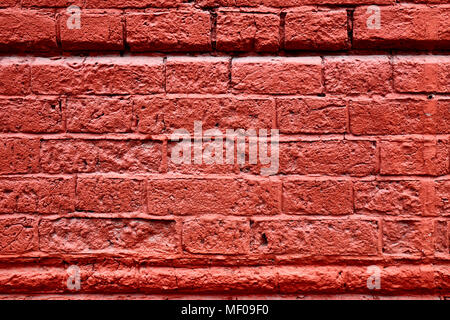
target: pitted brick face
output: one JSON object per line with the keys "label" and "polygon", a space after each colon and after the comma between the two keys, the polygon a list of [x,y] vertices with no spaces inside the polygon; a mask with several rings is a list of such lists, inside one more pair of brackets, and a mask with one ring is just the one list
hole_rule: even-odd
{"label": "pitted brick face", "polygon": [[[203,296],[233,298],[258,296],[313,297],[350,295],[399,297],[420,296],[442,298],[450,296],[450,9],[449,0],[211,0],[1,0],[0,5],[0,298],[37,296],[66,298],[153,295],[161,298]],[[79,267],[81,288],[78,292],[67,285],[68,267]],[[381,289],[368,287],[369,267],[380,268]]]}

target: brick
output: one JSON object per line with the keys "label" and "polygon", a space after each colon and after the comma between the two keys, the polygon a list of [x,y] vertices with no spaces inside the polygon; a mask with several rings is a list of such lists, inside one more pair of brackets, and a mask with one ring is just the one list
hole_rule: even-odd
{"label": "brick", "polygon": [[436,181],[436,206],[438,210],[439,213],[444,216],[449,216],[450,214],[450,180],[443,180],[441,181]]}
{"label": "brick", "polygon": [[370,256],[377,255],[378,249],[378,225],[376,221],[356,220],[332,220],[328,219],[318,220],[286,220],[269,220],[253,221],[251,229],[251,240],[250,244],[252,253],[267,254],[288,254],[319,255],[323,256],[344,255],[352,256],[357,255],[363,255]]}
{"label": "brick", "polygon": [[37,248],[38,241],[36,229],[36,221],[29,218],[22,217],[18,218],[0,218],[0,230],[2,230],[0,237],[0,255],[16,254],[20,254],[36,250]]}
{"label": "brick", "polygon": [[430,7],[419,5],[401,4],[403,5],[380,7],[381,24],[379,29],[368,28],[367,22],[374,13],[366,7],[359,7],[355,9],[353,28],[354,32],[353,43],[356,48],[389,48],[425,50],[450,48],[450,28],[448,24],[450,17],[450,7],[446,6],[434,7]]}
{"label": "brick", "polygon": [[347,129],[347,111],[346,109],[347,103],[344,99],[324,98],[286,98],[282,99],[277,99],[277,113],[278,127],[281,133],[289,134],[312,133],[345,133]]}
{"label": "brick", "polygon": [[219,12],[217,19],[217,49],[221,51],[235,52],[240,51],[273,52],[277,52],[280,46],[280,17],[274,14],[259,14],[235,12]]}
{"label": "brick", "polygon": [[67,131],[72,132],[99,133],[120,133],[131,132],[133,123],[133,108],[132,103],[129,98],[119,97],[69,97],[67,101]]}
{"label": "brick", "polygon": [[162,8],[166,8],[175,7],[187,1],[188,0],[107,0],[109,1],[101,0],[22,0],[22,5],[26,7],[32,6],[43,7],[59,7],[66,8],[72,5],[76,5],[82,8],[145,8],[149,7]]}
{"label": "brick", "polygon": [[209,214],[213,213],[227,215],[270,215],[279,213],[281,205],[281,183],[271,180],[265,180],[253,179],[249,180],[239,179],[180,179],[149,179],[147,187],[147,194],[149,214],[156,215],[165,215],[169,214],[180,215],[188,215]]}
{"label": "brick", "polygon": [[5,268],[0,271],[0,284],[2,292],[11,294],[12,293],[47,292],[51,292],[55,293],[59,292],[63,292],[64,288],[68,288],[66,283],[68,275],[66,270],[62,268],[46,266],[42,264],[38,265],[32,265],[28,264],[25,266],[17,266],[13,268]]}
{"label": "brick", "polygon": [[168,57],[166,65],[166,90],[170,93],[227,93],[229,84],[229,65],[230,63],[228,58],[202,57],[197,58],[185,57]]}
{"label": "brick", "polygon": [[405,181],[359,181],[354,183],[355,205],[356,212],[360,214],[377,214],[400,215],[423,215],[425,208],[426,200],[423,193],[423,187],[421,181],[411,180]]}
{"label": "brick", "polygon": [[[200,140],[188,139],[186,140],[191,140],[190,146],[184,139],[174,139],[173,141],[169,141],[167,145],[168,160],[167,171],[171,173],[176,173],[196,175],[205,174],[235,174],[239,173],[239,169],[236,163],[236,157],[233,155],[233,161],[227,161],[227,147],[231,150],[235,150],[232,145],[233,139],[211,137],[207,142],[206,137],[203,142]],[[191,153],[191,159],[183,159],[185,151],[189,156],[189,150]],[[196,150],[197,148],[202,151],[201,156],[196,156]],[[201,164],[196,159],[201,157]]]}
{"label": "brick", "polygon": [[0,11],[0,51],[31,51],[35,50],[42,51],[51,51],[57,48],[56,39],[56,22],[53,14],[35,10],[6,9]]}
{"label": "brick", "polygon": [[39,227],[40,250],[44,252],[57,253],[57,252],[80,253],[94,253],[109,252],[114,254],[125,253],[130,253],[142,256],[156,256],[164,254],[177,253],[179,241],[175,226],[175,221],[165,220],[119,219],[70,218],[53,220],[46,219],[40,220]]}
{"label": "brick", "polygon": [[319,10],[304,9],[297,11],[287,12],[285,20],[285,48],[288,50],[343,50],[349,48],[349,43],[347,27],[347,11],[343,9],[335,10]]}
{"label": "brick", "polygon": [[376,173],[376,166],[375,143],[370,141],[313,141],[309,142],[287,143],[280,143],[280,174],[316,174],[339,175],[364,176]]}
{"label": "brick", "polygon": [[393,221],[389,220],[383,222],[383,253],[393,255],[427,256],[434,254],[434,239],[433,241],[434,229],[433,222],[428,220],[419,221],[417,220],[397,220]]}
{"label": "brick", "polygon": [[201,97],[197,98],[169,97],[139,97],[133,98],[133,102],[136,113],[139,119],[138,128],[139,132],[152,134],[173,133],[175,130],[182,129],[188,130],[192,135],[194,132],[194,121],[202,121],[202,130],[218,129],[225,133],[227,129],[270,129],[274,127],[275,111],[275,100],[266,98],[242,98],[241,97]]}
{"label": "brick", "polygon": [[125,141],[103,140],[73,140],[46,140],[41,142],[41,167],[44,172],[53,173],[78,173],[111,172],[123,173],[132,172],[138,173],[153,172],[158,172],[162,159],[162,149],[161,144],[154,142],[133,140]]}
{"label": "brick", "polygon": [[25,58],[17,57],[2,57],[0,60],[0,94],[5,95],[24,95],[30,93],[31,79],[31,69],[29,65],[29,61]]}
{"label": "brick", "polygon": [[122,20],[120,12],[106,11],[99,13],[84,12],[83,10],[81,17],[80,29],[69,29],[67,26],[67,22],[71,15],[64,12],[58,17],[58,22],[60,30],[61,44],[63,50],[124,50],[124,34]]}
{"label": "brick", "polygon": [[10,7],[15,6],[18,0],[2,0],[1,4],[0,2],[0,7]]}
{"label": "brick", "polygon": [[303,180],[293,180],[283,181],[283,212],[287,214],[299,214],[338,215],[353,214],[353,195],[352,184],[350,181],[320,180],[307,181]]}
{"label": "brick", "polygon": [[197,293],[210,293],[215,294],[218,292],[238,293],[247,294],[253,292],[261,293],[262,292],[274,292],[277,287],[277,274],[273,267],[262,266],[258,267],[243,267],[237,268],[223,267],[196,268],[176,268],[175,271],[177,278],[177,284],[178,292]]}
{"label": "brick", "polygon": [[248,57],[232,59],[232,84],[235,92],[269,94],[317,94],[322,92],[321,59],[317,57],[280,57],[276,58],[264,57]]}
{"label": "brick", "polygon": [[[199,0],[198,3],[201,7],[233,7],[237,6],[242,7],[256,7],[262,5],[270,7],[274,7],[278,8],[285,7],[297,7],[307,5],[322,5],[326,4],[337,5],[369,4],[394,4],[396,0]],[[442,0],[433,0],[436,1],[444,1]]]}
{"label": "brick", "polygon": [[197,10],[187,11],[177,10],[173,11],[137,13],[126,14],[127,41],[132,51],[207,51],[211,49],[211,25],[209,13]]}
{"label": "brick", "polygon": [[349,102],[350,124],[351,132],[356,135],[391,135],[414,134],[445,134],[450,133],[450,100],[444,99],[435,99],[429,100],[425,98],[397,98],[391,99],[381,98],[367,99],[363,98],[361,99],[353,99]]}
{"label": "brick", "polygon": [[393,65],[394,69],[394,79],[395,89],[399,92],[411,92],[415,93],[422,92],[450,93],[450,82],[448,81],[450,78],[450,57],[435,55],[433,56],[401,56],[395,57]]}
{"label": "brick", "polygon": [[443,140],[427,140],[421,141],[417,140],[407,141],[389,141],[383,140],[380,145],[381,150],[380,154],[381,164],[380,173],[388,175],[431,175],[433,176],[444,175],[448,173],[449,160],[448,143]]}
{"label": "brick", "polygon": [[58,97],[38,97],[36,98],[0,98],[0,132],[15,132],[38,133],[52,133],[61,132],[63,129],[61,101]]}
{"label": "brick", "polygon": [[450,254],[450,249],[449,245],[450,237],[450,232],[449,234],[450,227],[446,221],[436,221],[435,223],[435,227],[434,231],[436,240],[435,241],[435,250],[436,254],[441,254],[446,255]]}
{"label": "brick", "polygon": [[39,139],[4,138],[0,138],[0,153],[3,157],[0,157],[0,174],[8,174],[31,173],[39,172]]}
{"label": "brick", "polygon": [[144,181],[140,180],[127,179],[123,178],[89,177],[78,177],[76,189],[77,198],[76,209],[80,211],[84,211],[105,213],[141,211],[145,211],[145,186]]}
{"label": "brick", "polygon": [[336,57],[325,57],[325,81],[326,91],[330,93],[343,94],[376,93],[381,94],[385,94],[392,91],[391,84],[392,73],[389,59],[385,56],[340,56]]}
{"label": "brick", "polygon": [[229,219],[203,218],[201,219],[192,219],[183,222],[183,240],[183,249],[190,253],[199,254],[223,254],[227,255],[234,254],[246,254],[249,250],[249,235],[250,227],[249,222],[245,219]]}
{"label": "brick", "polygon": [[163,62],[162,58],[139,56],[141,57],[91,57],[85,58],[73,57],[57,59],[40,58],[36,58],[32,64],[32,89],[34,93],[41,94],[143,94],[162,92],[164,79],[163,70]]}
{"label": "brick", "polygon": [[57,178],[0,178],[0,213],[28,213],[32,214],[36,213],[45,214],[54,213],[73,212],[75,208],[75,180],[72,178]]}

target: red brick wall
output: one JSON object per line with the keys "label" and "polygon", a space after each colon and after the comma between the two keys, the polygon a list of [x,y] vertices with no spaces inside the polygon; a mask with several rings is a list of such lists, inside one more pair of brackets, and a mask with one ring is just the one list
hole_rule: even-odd
{"label": "red brick wall", "polygon": [[[450,10],[447,0],[324,0],[72,0],[0,0],[0,296],[75,294],[79,297],[114,294],[180,296],[318,295],[339,297],[347,294],[445,297],[450,295]],[[270,176],[260,175],[260,164],[176,164],[171,161],[174,144],[169,135],[183,127],[192,133],[195,121],[202,121],[204,129],[280,129],[279,172]],[[73,4],[81,8],[81,29],[69,29],[67,7]],[[380,268],[381,288],[367,288],[371,265]],[[69,266],[79,267],[80,290],[67,286]],[[378,7],[381,19],[377,29],[368,26]]]}

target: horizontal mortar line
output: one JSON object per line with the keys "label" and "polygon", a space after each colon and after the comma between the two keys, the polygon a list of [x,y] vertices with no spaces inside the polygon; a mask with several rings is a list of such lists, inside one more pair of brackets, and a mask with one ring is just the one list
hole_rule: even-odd
{"label": "horizontal mortar line", "polygon": [[429,101],[429,97],[431,93],[440,99],[450,99],[450,93],[438,93],[434,92],[427,93],[421,92],[417,93],[411,92],[388,92],[384,94],[376,93],[369,94],[367,93],[360,93],[350,96],[347,94],[332,93],[322,94],[285,94],[281,96],[276,96],[267,94],[247,93],[174,93],[169,92],[165,93],[138,94],[134,93],[122,94],[69,94],[65,93],[53,94],[37,94],[33,93],[22,95],[12,95],[0,94],[0,99],[28,99],[47,98],[52,99],[65,98],[69,99],[90,98],[109,98],[113,99],[136,98],[157,98],[180,99],[184,98],[213,99],[225,98],[242,99],[309,99],[314,98],[319,100],[338,99],[348,100],[361,99],[366,99],[370,100],[377,99],[416,99],[420,98]]}
{"label": "horizontal mortar line", "polygon": [[[174,266],[173,262],[175,262],[180,259],[193,259],[193,262],[184,264],[179,266],[181,268],[195,266],[200,268],[205,267],[211,267],[211,265],[203,262],[208,259],[213,259],[217,263],[216,267],[274,267],[287,266],[302,267],[313,266],[317,267],[338,266],[360,265],[373,261],[383,264],[391,263],[396,261],[406,263],[410,265],[419,265],[432,263],[435,265],[448,265],[450,262],[449,257],[444,256],[394,255],[318,255],[313,253],[305,254],[272,254],[274,253],[228,255],[220,254],[197,254],[181,253],[179,254],[165,254],[149,256],[140,256],[140,260],[145,264],[152,264],[157,268],[170,268]],[[0,269],[10,269],[4,264],[18,263],[12,260],[25,261],[32,259],[41,258],[43,262],[46,260],[65,259],[73,260],[78,259],[81,263],[102,261],[105,259],[122,259],[126,260],[130,258],[130,250],[119,255],[110,252],[82,253],[69,253],[61,251],[57,253],[48,253],[40,251],[27,252],[22,255],[16,254],[4,255],[0,255]],[[223,260],[224,258],[231,259],[247,262],[248,264],[233,266]],[[275,260],[273,263],[261,263],[260,258]],[[332,264],[329,264],[330,260],[332,260]],[[303,258],[303,261],[297,261]]]}
{"label": "horizontal mortar line", "polygon": [[[436,100],[441,101],[450,99],[450,93],[441,93],[432,91],[428,92],[420,92],[416,93],[412,92],[407,93],[397,92],[391,92],[383,94],[377,93],[370,94],[366,93],[343,94],[339,94],[331,92],[317,94],[317,93],[299,95],[297,94],[262,94],[239,92],[232,91],[232,92],[219,94],[213,93],[166,93],[162,92],[143,94],[128,93],[120,94],[115,93],[95,94],[89,94],[85,93],[79,94],[58,93],[52,94],[33,93],[24,95],[0,95],[0,99],[37,99],[42,98],[55,99],[67,99],[69,102],[73,99],[111,99],[132,100],[136,98],[145,98],[152,99],[156,98],[173,99],[210,99],[265,100],[312,99],[316,100],[342,100],[342,102],[374,100],[400,100],[413,99],[424,100],[424,102]],[[336,108],[345,108],[346,104],[342,106],[336,106]],[[428,98],[431,94],[435,97],[432,99]]]}
{"label": "horizontal mortar line", "polygon": [[128,212],[106,213],[96,212],[77,211],[69,213],[52,213],[48,214],[32,213],[0,213],[0,218],[5,218],[10,219],[27,217],[38,221],[42,220],[75,219],[79,218],[81,219],[88,218],[105,220],[124,219],[122,220],[175,221],[182,222],[194,219],[241,221],[253,221],[257,222],[272,221],[320,221],[354,221],[379,222],[380,220],[389,221],[450,221],[450,215],[446,216],[438,216],[404,215],[400,214],[396,215],[392,215],[377,213],[364,213],[334,214],[314,214],[304,213],[300,214],[288,213],[243,215],[236,214],[206,213],[188,214],[158,215],[142,212]]}
{"label": "horizontal mortar line", "polygon": [[[295,254],[291,253],[285,254],[266,253],[258,254],[254,253],[244,254],[190,254],[186,252],[178,254],[139,255],[140,260],[145,264],[153,264],[152,267],[157,268],[188,268],[192,267],[199,268],[239,268],[246,267],[251,268],[264,267],[269,268],[290,267],[317,267],[340,266],[345,267],[358,266],[362,266],[370,262],[375,262],[389,267],[391,263],[396,262],[416,266],[426,264],[432,264],[435,266],[447,266],[450,262],[450,257],[428,255],[430,256],[412,255],[320,255],[312,253],[306,254]],[[52,260],[56,259],[73,260],[79,260],[81,264],[89,264],[96,263],[105,259],[122,259],[126,260],[134,256],[139,252],[131,249],[123,250],[117,253],[105,251],[91,252],[69,253],[62,251],[50,253],[39,251],[28,252],[21,255],[0,255],[0,265],[3,259],[7,260],[7,263],[16,263],[14,260],[23,261],[29,259],[44,259]],[[225,262],[220,263],[224,258],[232,260],[237,260],[247,262],[247,264],[235,265],[231,265]],[[180,259],[192,259],[197,261],[177,266],[172,263]],[[275,259],[276,261],[272,263],[261,263],[260,259]],[[209,263],[201,262],[209,259],[216,263],[213,267]],[[295,262],[300,259],[309,261]],[[11,269],[0,267],[0,270]],[[32,266],[24,268],[34,268]],[[332,260],[332,264],[328,263]],[[51,265],[55,266],[55,262]]]}
{"label": "horizontal mortar line", "polygon": [[[396,53],[392,54],[391,50],[376,51],[368,49],[362,50],[338,51],[307,51],[293,50],[291,55],[279,55],[276,53],[271,53],[254,55],[254,52],[242,52],[242,55],[231,55],[227,52],[193,51],[194,55],[188,55],[189,51],[176,53],[177,52],[166,52],[146,51],[142,52],[134,51],[123,54],[119,53],[119,50],[115,51],[99,51],[103,55],[90,56],[88,61],[105,58],[111,58],[124,59],[145,57],[160,58],[163,65],[162,58],[187,58],[191,60],[199,59],[203,58],[208,59],[212,58],[237,60],[245,57],[250,63],[252,58],[261,61],[273,59],[278,60],[299,58],[300,60],[311,57],[318,58],[325,58],[374,57],[392,58],[399,57],[441,57],[450,58],[450,50],[417,51],[417,49],[411,49],[411,52],[406,50],[399,49]],[[41,55],[36,55],[32,53],[26,52],[22,54],[18,54],[14,52],[0,52],[0,58],[18,58],[23,60],[22,64],[35,65],[35,60],[43,58],[53,64],[57,61],[74,60],[80,60],[85,61],[87,57],[85,56],[72,55],[68,56],[61,54],[56,55],[51,52],[47,55],[42,55],[44,52],[39,52]],[[74,51],[64,51],[64,53],[75,53]],[[88,53],[93,50],[87,50]],[[46,65],[41,63],[38,65]],[[58,51],[57,53],[63,53]]]}
{"label": "horizontal mortar line", "polygon": [[296,180],[295,179],[308,181],[317,180],[334,180],[357,181],[380,181],[413,180],[429,181],[430,180],[450,180],[450,175],[434,176],[410,175],[371,175],[365,176],[333,175],[314,174],[306,175],[293,174],[291,175],[284,175],[264,176],[245,173],[212,174],[210,173],[200,175],[196,174],[166,173],[127,173],[105,172],[93,172],[89,173],[52,173],[0,174],[0,179],[21,178],[25,179],[30,178],[36,179],[41,178],[88,178],[99,177],[124,179],[128,178],[141,180],[148,179],[160,180],[169,179],[188,179],[197,180],[220,179],[226,179],[230,180],[237,179],[242,179],[268,181]]}
{"label": "horizontal mortar line", "polygon": [[[11,138],[38,139],[45,141],[48,140],[66,140],[70,139],[89,140],[121,140],[125,141],[130,140],[141,140],[161,142],[177,137],[183,138],[184,137],[194,140],[195,136],[192,129],[189,136],[171,133],[161,134],[148,134],[135,132],[125,133],[80,133],[72,132],[50,133],[8,133],[0,132],[0,138],[6,139]],[[387,135],[356,135],[348,133],[321,133],[299,134],[284,134],[282,131],[279,136],[280,143],[297,142],[308,142],[338,140],[361,141],[368,141],[375,142],[379,140],[392,140],[397,141],[420,140],[445,140],[450,139],[450,134],[409,134]],[[242,130],[246,131],[251,130],[256,130],[257,137],[249,136],[249,138],[257,138],[260,140],[271,140],[271,130],[276,130],[276,128],[256,127]],[[231,139],[236,137],[236,134],[226,134],[227,128],[214,127],[214,129],[219,129],[222,133],[223,139]],[[202,133],[203,139],[208,139],[215,136],[203,133],[210,127],[204,127]],[[263,129],[267,130],[268,137],[259,137],[260,131]],[[239,128],[229,130],[238,130]]]}

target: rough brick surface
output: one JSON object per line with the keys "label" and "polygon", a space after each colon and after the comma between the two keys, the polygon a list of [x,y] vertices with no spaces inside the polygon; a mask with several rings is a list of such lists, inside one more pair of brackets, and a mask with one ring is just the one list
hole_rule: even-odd
{"label": "rough brick surface", "polygon": [[68,29],[67,22],[71,15],[64,13],[59,16],[58,20],[61,37],[61,45],[63,50],[120,50],[124,48],[124,36],[122,18],[118,12],[108,12],[95,13],[83,13],[81,17],[80,29]]}
{"label": "rough brick surface", "polygon": [[6,51],[14,49],[21,51],[29,51],[33,50],[50,51],[56,48],[56,25],[54,14],[32,10],[6,9],[8,10],[0,10],[0,51]]}
{"label": "rough brick surface", "polygon": [[357,57],[349,56],[347,57],[331,57],[325,59],[325,77],[326,91],[330,93],[341,94],[355,94],[368,93],[385,94],[392,91],[391,84],[392,72],[389,59],[385,56],[361,56]]}
{"label": "rough brick surface", "polygon": [[347,10],[341,10],[317,11],[309,10],[299,11],[288,12],[286,16],[285,27],[285,48],[291,50],[339,50],[346,49],[348,45],[347,18]]}
{"label": "rough brick surface", "polygon": [[450,129],[450,100],[444,99],[429,99],[423,98],[385,99],[352,99],[349,104],[350,120],[350,124],[351,132],[356,135],[390,135],[413,134],[448,134]]}
{"label": "rough brick surface", "polygon": [[[230,299],[286,298],[297,299],[400,298],[413,297],[443,299],[450,297],[450,2],[446,0],[1,0],[0,9],[0,299],[60,298],[75,299],[113,298],[128,299],[226,298]],[[81,289],[77,292],[67,285],[69,266],[79,266]],[[374,269],[380,271],[381,288],[372,290],[367,286]],[[67,8],[72,5],[80,7],[79,15]]]}
{"label": "rough brick surface", "polygon": [[280,146],[280,172],[284,174],[318,174],[364,176],[372,174],[376,172],[375,143],[368,141],[310,141],[312,142],[290,143],[282,143]]}
{"label": "rough brick surface", "polygon": [[145,94],[158,92],[162,92],[164,79],[163,72],[163,62],[161,58],[145,57],[133,58],[107,57],[93,57],[83,58],[71,57],[58,59],[36,58],[31,65],[31,71],[32,89],[34,93],[41,94],[59,94],[63,93],[72,94],[87,94],[91,93],[98,94]]}
{"label": "rough brick surface", "polygon": [[400,92],[408,93],[429,92],[446,93],[450,92],[450,83],[448,80],[450,77],[450,58],[447,56],[404,56],[402,57],[396,57],[394,61],[394,77],[395,89]]}
{"label": "rough brick surface", "polygon": [[0,116],[2,119],[0,122],[0,132],[17,132],[40,133],[50,133],[59,132],[63,130],[62,107],[62,101],[57,97],[42,97],[37,99],[33,98],[0,98]]}
{"label": "rough brick surface", "polygon": [[233,87],[236,92],[269,94],[316,94],[322,92],[321,69],[321,60],[317,58],[258,58],[248,57],[244,58],[233,59],[232,72],[232,83]]}
{"label": "rough brick surface", "polygon": [[32,214],[41,213],[58,213],[73,212],[75,207],[74,199],[75,193],[75,179],[71,178],[0,178],[0,195],[1,193],[0,210],[1,213],[28,213]]}
{"label": "rough brick surface", "polygon": [[434,7],[429,7],[418,5],[409,5],[405,5],[380,7],[380,14],[382,21],[379,28],[368,28],[367,21],[373,13],[368,7],[358,7],[354,13],[354,41],[355,47],[362,48],[399,48],[403,49],[407,48],[434,49],[438,48],[441,49],[450,49],[450,28],[447,21],[450,19],[450,6]]}
{"label": "rough brick surface", "polygon": [[432,175],[430,176],[447,175],[449,168],[449,153],[447,140],[426,140],[424,141],[382,141],[380,145],[381,151],[381,166],[380,170],[382,174],[393,175]]}
{"label": "rough brick surface", "polygon": [[155,51],[207,51],[211,48],[210,35],[210,16],[208,12],[192,11],[167,11],[165,12],[159,12],[140,14],[130,14],[126,16],[127,32],[127,40],[132,51],[144,51],[148,50]]}
{"label": "rough brick surface", "polygon": [[280,20],[279,16],[272,14],[258,14],[231,12],[219,12],[217,20],[217,49],[223,51],[246,51],[269,52],[274,52],[278,51],[280,44]]}

